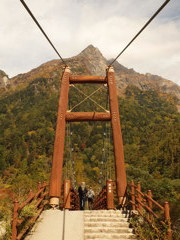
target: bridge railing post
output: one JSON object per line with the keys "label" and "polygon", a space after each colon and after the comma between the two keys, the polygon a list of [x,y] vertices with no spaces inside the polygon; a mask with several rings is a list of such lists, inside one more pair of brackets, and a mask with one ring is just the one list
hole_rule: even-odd
{"label": "bridge railing post", "polygon": [[140,191],[141,193],[141,186],[140,182],[138,182],[137,187],[137,193],[138,207],[139,212],[142,213],[142,204],[141,206],[142,201],[142,197]]}
{"label": "bridge railing post", "polygon": [[134,182],[132,179],[131,184],[131,194],[130,192],[131,196],[131,201],[132,203],[131,202],[132,206],[132,210],[136,210],[135,199],[135,189]]}
{"label": "bridge railing post", "polygon": [[[152,210],[153,204],[152,200],[150,198],[152,198],[152,194],[151,190],[148,190],[147,194],[149,198],[147,200],[148,204],[148,206],[150,209],[151,210]],[[151,221],[152,219],[152,215],[149,211],[148,213],[148,220]]]}
{"label": "bridge railing post", "polygon": [[40,190],[42,185],[41,182],[38,182],[38,190]]}
{"label": "bridge railing post", "polygon": [[31,188],[29,191],[28,197],[32,197],[33,194],[33,190]]}
{"label": "bridge railing post", "polygon": [[114,209],[114,198],[113,185],[113,181],[110,179],[106,181],[106,185],[107,199],[107,207],[108,211],[110,209]]}
{"label": "bridge railing post", "polygon": [[164,212],[165,222],[166,222],[168,226],[167,233],[167,238],[168,240],[172,240],[172,234],[171,225],[170,216],[170,212],[169,203],[166,201],[164,204]]}
{"label": "bridge railing post", "polygon": [[64,179],[64,208],[66,209],[70,209],[71,207],[71,185],[70,180],[66,179],[65,181]]}
{"label": "bridge railing post", "polygon": [[19,202],[18,201],[14,201],[13,217],[12,222],[12,240],[16,240],[17,236],[17,226],[18,214]]}

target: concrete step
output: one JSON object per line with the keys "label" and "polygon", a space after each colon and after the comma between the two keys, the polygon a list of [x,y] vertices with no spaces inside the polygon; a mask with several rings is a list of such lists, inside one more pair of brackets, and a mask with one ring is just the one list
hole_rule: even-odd
{"label": "concrete step", "polygon": [[120,210],[98,210],[96,211],[90,210],[88,211],[84,211],[84,240],[117,240],[115,239],[121,240],[132,239],[136,239],[136,237],[133,233],[133,229],[129,228],[129,224],[128,219]]}
{"label": "concrete step", "polygon": [[95,214],[85,213],[84,216],[87,217],[114,217],[123,218],[126,216],[122,214],[117,214],[109,213],[111,214],[105,213],[100,213],[102,214],[99,213]]}
{"label": "concrete step", "polygon": [[120,210],[85,210],[84,213],[122,213],[122,211]]}
{"label": "concrete step", "polygon": [[84,237],[85,240],[90,239],[97,239],[95,240],[100,239],[110,239],[112,240],[117,239],[119,240],[121,238],[125,240],[126,239],[136,239],[136,236],[134,234],[130,233],[86,233],[85,232]]}
{"label": "concrete step", "polygon": [[119,227],[121,228],[122,226],[123,228],[125,227],[129,227],[129,223],[127,222],[84,222],[84,226],[85,228],[88,227],[113,227],[111,228],[116,227],[114,228]]}
{"label": "concrete step", "polygon": [[117,228],[113,227],[92,227],[94,228],[90,227],[85,227],[84,229],[84,233],[103,233],[101,232],[106,233],[132,233],[133,229],[131,228],[125,227],[127,228],[117,227],[119,228],[115,227]]}
{"label": "concrete step", "polygon": [[129,220],[126,218],[122,218],[108,217],[85,217],[84,220],[84,222],[126,222]]}
{"label": "concrete step", "polygon": [[[106,238],[108,237],[104,238],[95,238],[94,240],[112,240],[112,238]],[[86,238],[83,240],[93,240],[91,238]],[[118,238],[118,240],[126,240],[123,238]],[[136,239],[136,238],[135,237],[135,239]]]}

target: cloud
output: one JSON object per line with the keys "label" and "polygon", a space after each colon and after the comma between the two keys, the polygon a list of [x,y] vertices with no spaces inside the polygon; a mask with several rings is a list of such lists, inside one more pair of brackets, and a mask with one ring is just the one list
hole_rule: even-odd
{"label": "cloud", "polygon": [[[131,39],[164,1],[165,0],[136,0],[136,5],[134,0],[113,0],[109,1],[105,0],[53,0],[49,1],[41,0],[26,0],[26,2],[63,57],[70,57],[76,55],[85,48],[88,44],[92,44],[100,49],[106,58],[110,58],[115,57]],[[167,6],[151,24],[123,55],[119,60],[120,63],[142,73],[149,72],[160,75],[176,82],[180,84],[180,72],[179,68],[180,60],[180,46],[179,42],[180,36],[180,16],[178,10],[180,6],[179,0],[170,1]],[[0,27],[0,68],[6,71],[10,76],[27,71],[47,61],[57,57],[20,2],[12,0],[1,0],[0,15],[1,26]]]}

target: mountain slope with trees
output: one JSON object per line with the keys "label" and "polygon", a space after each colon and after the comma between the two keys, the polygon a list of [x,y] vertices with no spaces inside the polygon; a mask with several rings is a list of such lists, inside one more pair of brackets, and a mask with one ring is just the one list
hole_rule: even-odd
{"label": "mountain slope with trees", "polygon": [[[5,177],[11,175],[11,171],[15,173],[24,169],[28,170],[28,172],[34,174],[34,168],[38,168],[42,166],[42,170],[49,172],[53,150],[53,146],[57,113],[58,99],[59,92],[58,90],[59,84],[57,79],[44,79],[40,78],[33,81],[27,88],[0,100],[0,119],[1,123],[0,130],[1,134],[0,141],[0,171]],[[125,96],[119,99],[121,122],[127,168],[133,167],[146,172],[158,179],[165,177],[171,179],[178,179],[180,174],[179,158],[180,152],[180,115],[177,111],[176,106],[173,99],[166,98],[151,90],[143,91],[134,86],[129,86],[126,90]],[[99,168],[98,162],[102,155],[103,141],[103,134],[106,128],[105,123],[97,122],[99,123],[77,123],[71,124],[71,130],[73,134],[71,137],[71,148],[76,144],[76,154],[82,158],[86,169],[97,177],[93,180],[96,182],[99,174]],[[70,100],[71,106],[82,99],[73,88],[72,88]],[[99,111],[88,102],[76,109],[76,111],[84,111],[84,109],[89,109],[89,111]],[[107,94],[105,89],[93,98],[101,104],[105,104],[105,98],[100,97]],[[84,90],[89,94],[95,87],[85,86]],[[34,180],[43,180],[43,175],[35,174]],[[112,138],[108,148],[109,148],[112,156]],[[47,169],[44,168],[43,164],[47,164]]]}

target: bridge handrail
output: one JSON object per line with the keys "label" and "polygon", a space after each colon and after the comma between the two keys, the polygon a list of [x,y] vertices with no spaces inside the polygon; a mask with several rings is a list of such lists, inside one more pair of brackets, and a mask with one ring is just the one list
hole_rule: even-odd
{"label": "bridge handrail", "polygon": [[[137,210],[140,215],[152,226],[153,226],[155,218],[162,225],[166,227],[167,227],[167,239],[170,240],[172,239],[172,232],[171,227],[170,212],[169,203],[165,201],[164,206],[163,206],[157,202],[157,201],[152,198],[152,193],[149,189],[147,194],[142,192],[140,182],[138,182],[136,186],[133,181],[127,185],[126,198],[126,202],[124,202],[124,205],[126,205],[128,196],[130,196],[131,200],[129,202],[131,203],[132,209],[133,210]],[[157,206],[156,211],[154,210],[154,206]],[[163,220],[162,218],[162,214],[164,215]],[[157,232],[156,228],[155,229]]]}
{"label": "bridge handrail", "polygon": [[138,186],[134,185],[131,183],[127,185],[131,187],[133,186],[134,186],[134,187],[139,194],[143,197],[148,199],[154,203],[157,207],[164,211],[164,207],[161,205],[151,197],[146,194],[141,192],[138,188]]}
{"label": "bridge handrail", "polygon": [[71,209],[74,210],[79,210],[80,208],[79,194],[78,193],[72,186],[71,189],[71,204],[70,202],[71,206]]}
{"label": "bridge handrail", "polygon": [[[47,188],[48,184],[44,183],[43,184],[39,183],[38,186],[37,192],[35,193],[32,192],[32,190],[30,190],[29,195],[25,201],[20,205],[18,201],[14,201],[14,206],[12,222],[12,240],[21,240],[26,233],[35,222],[43,210],[45,205],[49,202],[45,199],[48,194]],[[23,219],[24,218],[20,218],[21,210],[22,212],[23,208],[33,202],[34,200],[38,201],[34,205],[37,210],[36,214],[33,216],[28,216]],[[26,224],[21,230],[20,227],[24,224]]]}
{"label": "bridge handrail", "polygon": [[96,197],[94,201],[93,208],[94,209],[98,210],[102,209],[106,209],[107,203],[107,195],[106,186],[103,186],[103,187],[99,193]]}
{"label": "bridge handrail", "polygon": [[164,211],[164,207],[161,205],[156,201],[152,198],[150,197],[146,194],[144,194],[145,198],[146,198],[151,201],[158,207],[162,210]]}
{"label": "bridge handrail", "polygon": [[79,194],[78,194],[77,190],[75,190],[71,183],[72,182],[68,179],[66,179],[64,180],[63,191],[64,200],[63,203],[63,208],[66,209],[75,210],[79,210],[80,208]]}
{"label": "bridge handrail", "polygon": [[106,182],[106,185],[104,186],[103,187],[99,194],[96,197],[93,205],[93,209],[97,210],[104,209],[114,209],[114,184],[112,180],[110,179],[109,178]]}

